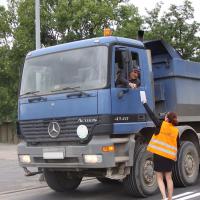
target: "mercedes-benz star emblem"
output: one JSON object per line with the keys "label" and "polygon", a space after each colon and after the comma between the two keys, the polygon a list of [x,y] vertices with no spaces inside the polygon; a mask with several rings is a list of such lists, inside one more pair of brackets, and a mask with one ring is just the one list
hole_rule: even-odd
{"label": "mercedes-benz star emblem", "polygon": [[60,127],[58,123],[56,122],[50,122],[48,128],[48,132],[50,137],[54,138],[58,137],[58,136],[60,133]]}

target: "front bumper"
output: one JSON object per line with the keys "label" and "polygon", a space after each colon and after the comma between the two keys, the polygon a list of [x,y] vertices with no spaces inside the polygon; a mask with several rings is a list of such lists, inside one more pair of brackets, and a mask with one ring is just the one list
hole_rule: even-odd
{"label": "front bumper", "polygon": [[[71,145],[53,146],[49,144],[38,146],[28,146],[26,142],[21,142],[18,146],[18,155],[30,155],[31,162],[27,164],[19,161],[20,166],[23,167],[52,168],[84,169],[97,168],[111,168],[116,167],[118,163],[123,163],[127,166],[131,166],[133,162],[132,161],[133,156],[132,154],[135,144],[133,140],[127,139],[126,141],[116,144],[113,139],[109,138],[109,136],[93,136],[92,140],[88,144],[76,145]],[[43,157],[45,151],[54,152],[60,151],[64,152],[64,159],[44,159]],[[84,160],[84,155],[102,155],[102,162],[98,163],[86,163]],[[115,144],[115,152],[102,152],[102,147],[112,145]]]}

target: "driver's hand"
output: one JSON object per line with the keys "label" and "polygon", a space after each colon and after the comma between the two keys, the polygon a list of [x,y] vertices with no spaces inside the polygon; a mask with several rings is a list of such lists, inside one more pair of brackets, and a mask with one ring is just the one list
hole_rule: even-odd
{"label": "driver's hand", "polygon": [[129,83],[129,86],[133,89],[137,88],[137,85],[133,83]]}

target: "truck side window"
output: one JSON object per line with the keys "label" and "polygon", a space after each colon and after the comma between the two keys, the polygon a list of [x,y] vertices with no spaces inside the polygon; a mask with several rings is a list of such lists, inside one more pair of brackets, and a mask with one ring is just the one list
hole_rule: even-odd
{"label": "truck side window", "polygon": [[127,68],[127,66],[124,62],[123,55],[123,51],[117,51],[116,49],[115,56],[115,85],[116,87],[127,88],[127,87],[132,88],[138,88],[140,85],[140,75],[139,58],[138,53],[132,52],[131,53],[132,60],[131,61],[129,66]]}

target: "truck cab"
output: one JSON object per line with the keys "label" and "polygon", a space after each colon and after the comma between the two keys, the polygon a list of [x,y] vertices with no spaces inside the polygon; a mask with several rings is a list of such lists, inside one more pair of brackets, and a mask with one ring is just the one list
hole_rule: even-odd
{"label": "truck cab", "polygon": [[[38,167],[38,173],[44,173],[48,185],[55,191],[73,190],[77,188],[83,177],[88,176],[96,177],[100,182],[117,181],[123,181],[128,192],[137,196],[146,196],[157,192],[157,186],[154,172],[152,155],[146,151],[146,145],[153,133],[153,124],[148,117],[140,99],[140,91],[145,92],[149,106],[154,110],[155,106],[154,84],[152,70],[152,64],[150,51],[146,49],[144,44],[139,41],[125,38],[109,36],[78,41],[41,49],[28,53],[26,57],[22,75],[18,106],[18,132],[21,142],[18,146],[18,153],[20,166],[24,167],[27,173],[28,167]],[[119,71],[123,71],[128,80],[128,69],[136,65],[140,72],[140,86],[134,89],[117,85],[116,80]],[[30,175],[35,174],[28,171]],[[142,176],[138,179],[138,174]]]}

